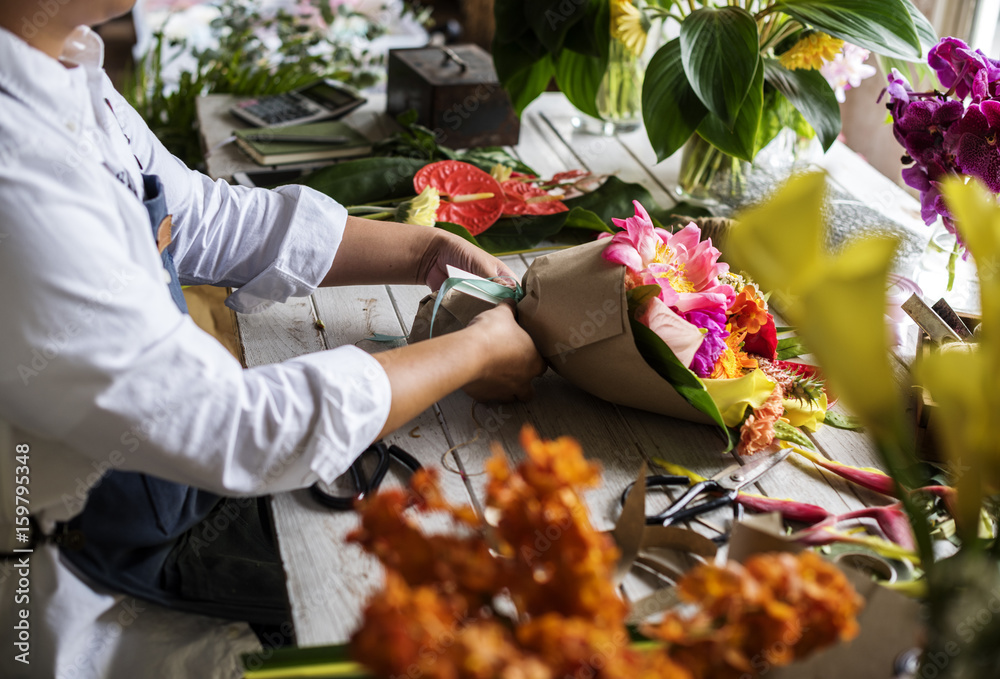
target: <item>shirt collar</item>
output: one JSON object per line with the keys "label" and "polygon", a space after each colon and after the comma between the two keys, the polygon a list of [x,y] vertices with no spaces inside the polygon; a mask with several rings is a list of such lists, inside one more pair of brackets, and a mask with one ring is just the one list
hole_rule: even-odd
{"label": "shirt collar", "polygon": [[79,26],[67,39],[60,60],[53,59],[44,53],[30,46],[15,34],[0,26],[0,88],[39,112],[51,111],[58,115],[79,109],[80,101],[74,94],[75,75],[61,63],[78,64],[78,68],[91,69],[100,68],[103,61],[104,44],[100,37],[86,26]]}

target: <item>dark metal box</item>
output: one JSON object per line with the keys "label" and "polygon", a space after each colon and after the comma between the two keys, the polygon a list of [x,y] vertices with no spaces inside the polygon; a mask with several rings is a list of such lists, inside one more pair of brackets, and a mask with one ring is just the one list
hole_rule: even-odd
{"label": "dark metal box", "polygon": [[387,113],[394,116],[411,109],[417,110],[419,123],[436,132],[438,143],[453,148],[510,145],[518,143],[519,124],[508,95],[499,82],[490,54],[476,45],[459,45],[445,48],[435,47],[391,50],[388,58]]}

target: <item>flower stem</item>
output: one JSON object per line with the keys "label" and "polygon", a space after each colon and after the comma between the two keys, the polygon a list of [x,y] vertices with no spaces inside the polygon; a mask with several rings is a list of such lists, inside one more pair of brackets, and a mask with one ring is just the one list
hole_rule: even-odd
{"label": "flower stem", "polygon": [[957,260],[961,247],[957,239],[950,254],[947,266],[948,278],[946,292],[952,292],[956,276],[956,266]]}

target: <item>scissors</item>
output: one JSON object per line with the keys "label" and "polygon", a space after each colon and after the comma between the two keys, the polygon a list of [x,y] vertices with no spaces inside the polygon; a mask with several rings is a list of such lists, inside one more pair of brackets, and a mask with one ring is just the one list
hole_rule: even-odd
{"label": "scissors", "polygon": [[[743,465],[736,463],[726,468],[711,478],[694,484],[677,500],[668,508],[659,513],[646,517],[646,524],[668,526],[687,520],[733,503],[742,488],[755,482],[788,456],[792,452],[792,448],[783,448],[765,457],[758,457]],[[689,477],[670,475],[651,475],[646,477],[645,482],[647,488],[689,485],[690,481]],[[620,499],[623,506],[634,483],[626,487]]]}
{"label": "scissors", "polygon": [[[348,511],[354,508],[356,503],[377,490],[388,472],[391,462],[396,461],[412,474],[420,470],[422,466],[416,458],[396,445],[387,445],[379,441],[370,446],[353,462],[348,471],[355,490],[355,494],[348,496],[340,496],[330,492],[327,485],[319,482],[310,487],[312,497],[325,506],[338,511]],[[371,454],[378,456],[376,466],[371,478],[367,477],[364,467],[364,459]]]}

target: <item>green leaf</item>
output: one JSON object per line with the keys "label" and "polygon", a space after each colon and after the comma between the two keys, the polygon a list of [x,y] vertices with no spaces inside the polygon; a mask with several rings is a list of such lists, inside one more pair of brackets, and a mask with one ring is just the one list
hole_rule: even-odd
{"label": "green leaf", "polygon": [[631,328],[639,351],[648,364],[676,390],[689,404],[709,416],[720,428],[727,443],[726,453],[735,445],[734,435],[724,424],[721,413],[702,382],[696,375],[681,363],[663,340],[647,327],[630,318]]}
{"label": "green leaf", "polygon": [[779,360],[786,360],[800,356],[810,352],[802,343],[798,337],[781,338],[777,342],[777,351],[776,358]]}
{"label": "green leaf", "polygon": [[762,113],[764,69],[758,59],[758,67],[754,77],[754,81],[737,117],[735,125],[730,130],[721,119],[711,113],[707,115],[697,129],[698,134],[721,151],[737,158],[751,162],[756,154],[757,133]]}
{"label": "green leaf", "polygon": [[630,216],[633,212],[632,199],[638,200],[644,205],[651,206],[656,205],[649,192],[639,184],[627,183],[615,177],[609,177],[601,187],[594,191],[565,202],[570,211],[551,215],[506,217],[499,221],[476,238],[483,249],[494,254],[522,251],[535,247],[542,241],[553,236],[566,227],[587,228],[588,234],[596,229],[598,221],[608,230],[612,218]]}
{"label": "green leaf", "polygon": [[436,227],[459,236],[476,246],[481,248],[482,247],[474,236],[463,226],[449,222],[440,221],[435,224]]}
{"label": "green leaf", "polygon": [[804,117],[816,132],[825,151],[831,147],[841,130],[841,121],[840,108],[833,90],[819,71],[808,69],[787,70],[776,59],[764,59],[764,79],[779,91]]}
{"label": "green leaf", "polygon": [[528,24],[540,41],[551,54],[556,54],[562,49],[567,31],[583,18],[587,11],[588,3],[571,0],[532,0],[523,4],[525,16]]}
{"label": "green leaf", "polygon": [[588,0],[586,12],[582,20],[578,23],[567,33],[564,43],[564,49],[569,49],[580,54],[597,57],[606,56],[609,50],[610,32],[610,3],[605,0]]}
{"label": "green leaf", "polygon": [[627,290],[627,303],[630,317],[633,317],[636,309],[647,301],[657,296],[661,293],[661,289],[659,285],[643,285]]}
{"label": "green leaf", "polygon": [[804,24],[810,25],[819,30],[880,54],[911,60],[919,59],[922,53],[920,39],[909,10],[903,0],[785,0],[775,5],[775,9],[785,13]]}
{"label": "green leaf", "polygon": [[841,411],[837,410],[832,411],[828,410],[825,415],[824,422],[832,427],[849,430],[860,430],[863,428],[862,421],[858,417],[846,414]]}
{"label": "green leaf", "polygon": [[938,41],[938,37],[934,28],[928,20],[913,4],[911,0],[902,0],[913,21],[915,29],[924,52],[929,51]]}
{"label": "green leaf", "polygon": [[667,43],[655,53],[646,69],[642,93],[642,104],[643,118],[648,137],[657,157],[657,162],[661,162],[679,150],[697,129],[708,114],[708,110],[698,97],[688,80],[683,69],[680,42],[679,37]]}
{"label": "green leaf", "polygon": [[[540,60],[521,70],[513,73],[507,77],[499,76],[510,96],[512,104],[519,117],[524,109],[546,89],[554,74],[554,67],[550,56],[546,56]],[[499,75],[500,71],[498,56],[495,51],[494,59]]]}
{"label": "green leaf", "polygon": [[508,44],[512,43],[522,36],[529,28],[525,16],[525,3],[521,0],[494,0],[494,17],[495,23],[494,42],[501,44]]}
{"label": "green leaf", "polygon": [[428,162],[420,159],[375,157],[348,161],[323,168],[303,178],[298,183],[304,184],[333,198],[344,205],[361,205],[375,201],[412,196],[414,192],[413,175]]}
{"label": "green leaf", "polygon": [[739,7],[728,6],[720,8],[703,7],[692,12],[681,24],[679,40],[684,71],[692,88],[704,105],[730,129],[734,126],[742,105],[753,85],[759,59],[759,37],[756,21],[747,11]]}
{"label": "green leaf", "polygon": [[790,442],[804,448],[812,450],[816,450],[815,445],[801,430],[782,420],[777,420],[774,425],[775,433],[775,438]]}
{"label": "green leaf", "polygon": [[607,55],[600,57],[587,56],[570,50],[563,50],[556,60],[555,75],[558,86],[572,104],[582,112],[596,118],[601,117],[596,105],[597,93],[607,67]]}
{"label": "green leaf", "polygon": [[565,228],[576,228],[604,233],[610,233],[612,230],[605,221],[592,211],[582,207],[577,206],[572,208],[567,215],[565,224]]}

